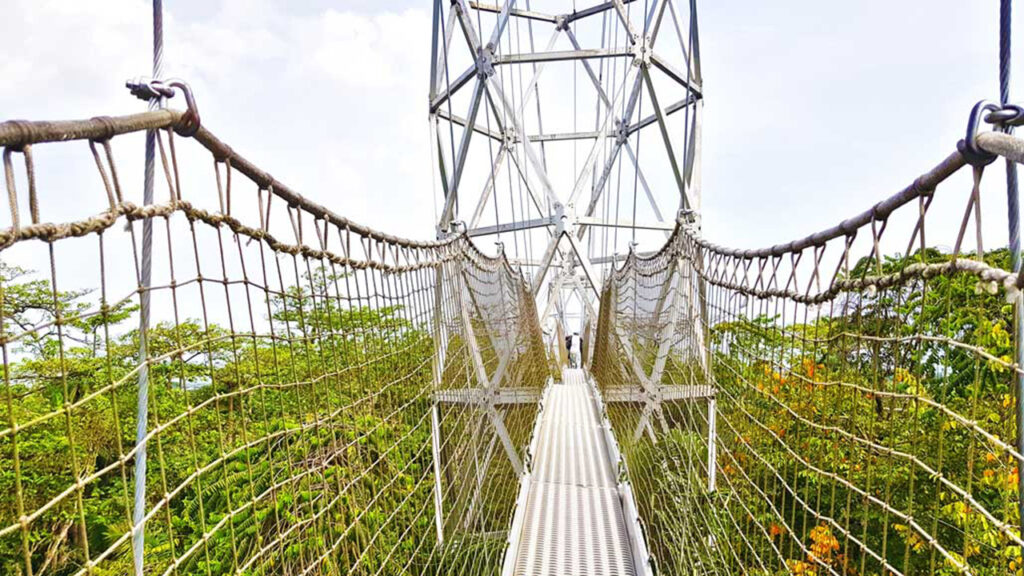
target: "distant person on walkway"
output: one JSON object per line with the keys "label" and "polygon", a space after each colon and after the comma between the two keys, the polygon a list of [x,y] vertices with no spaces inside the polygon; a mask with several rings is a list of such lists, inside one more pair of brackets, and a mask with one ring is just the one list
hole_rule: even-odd
{"label": "distant person on walkway", "polygon": [[576,368],[573,355],[573,336],[567,335],[565,339],[566,352],[569,366],[569,368]]}
{"label": "distant person on walkway", "polygon": [[570,366],[573,368],[577,368],[581,367],[581,340],[578,332],[574,332],[571,336],[567,338],[567,344],[570,361]]}

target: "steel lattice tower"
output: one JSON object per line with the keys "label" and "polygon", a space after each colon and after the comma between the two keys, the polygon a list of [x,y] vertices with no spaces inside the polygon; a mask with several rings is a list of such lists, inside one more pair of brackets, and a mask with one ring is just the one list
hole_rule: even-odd
{"label": "steel lattice tower", "polygon": [[619,0],[581,5],[563,0],[508,0],[499,6],[463,0],[434,1],[429,111],[439,198],[438,235],[464,230],[481,245],[491,236],[514,264],[521,265],[532,284],[542,321],[556,313],[564,322],[591,305],[609,265],[632,250],[657,249],[669,235],[678,217],[696,224],[700,205],[700,149],[702,85],[695,0]]}

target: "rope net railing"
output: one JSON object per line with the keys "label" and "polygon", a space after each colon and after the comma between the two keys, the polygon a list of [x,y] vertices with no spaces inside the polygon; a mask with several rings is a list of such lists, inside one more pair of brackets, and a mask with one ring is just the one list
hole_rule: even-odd
{"label": "rope net railing", "polygon": [[[0,345],[4,362],[0,424],[0,574],[132,574],[133,540],[142,541],[145,574],[327,574],[494,573],[499,569],[541,389],[549,373],[533,303],[521,276],[502,258],[485,257],[463,235],[438,242],[409,242],[357,225],[291,191],[202,129],[191,139],[174,135],[182,115],[163,109],[138,115],[76,122],[0,124],[10,218],[0,231]],[[141,204],[141,170],[123,158],[138,151],[143,130],[157,132],[156,200]],[[61,166],[92,166],[93,178],[65,179]],[[149,320],[140,324],[140,295],[149,294]],[[145,475],[135,475],[138,459],[146,459]],[[142,240],[148,223],[153,241]]]}
{"label": "rope net railing", "polygon": [[1013,311],[1022,281],[1010,271],[1010,253],[982,221],[981,169],[975,169],[974,187],[965,191],[942,183],[966,164],[958,152],[906,189],[841,225],[792,243],[763,250],[730,250],[710,244],[683,226],[659,253],[646,259],[632,255],[604,284],[592,368],[621,448],[651,555],[661,574],[986,574],[1022,574],[1019,476],[1022,457],[1017,447],[1017,381],[1022,369],[1015,361]]}

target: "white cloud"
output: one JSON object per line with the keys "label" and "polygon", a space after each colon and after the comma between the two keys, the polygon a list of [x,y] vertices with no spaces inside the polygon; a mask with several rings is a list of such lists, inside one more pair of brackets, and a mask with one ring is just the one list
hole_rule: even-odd
{"label": "white cloud", "polygon": [[[951,149],[973,100],[994,95],[996,13],[992,5],[983,10],[956,0],[873,1],[846,5],[799,0],[776,2],[701,3],[701,31],[706,93],[704,195],[706,229],[715,240],[745,245],[772,243],[834,223],[904,185]],[[426,84],[429,67],[430,5],[426,1],[410,7],[359,0],[316,7],[265,0],[223,0],[209,5],[198,2],[166,3],[166,72],[192,82],[207,125],[238,151],[315,200],[372,225],[420,237],[433,235],[432,169],[426,127]],[[5,118],[62,118],[125,113],[144,107],[123,90],[123,79],[146,74],[150,64],[150,8],[147,0],[9,0],[1,20],[0,107]],[[998,174],[988,184],[998,189]]]}

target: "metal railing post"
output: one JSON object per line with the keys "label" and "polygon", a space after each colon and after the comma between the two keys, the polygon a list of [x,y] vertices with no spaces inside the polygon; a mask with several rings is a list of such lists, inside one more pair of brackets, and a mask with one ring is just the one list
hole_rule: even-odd
{"label": "metal railing post", "polygon": [[442,331],[442,316],[443,312],[442,301],[444,276],[443,263],[438,265],[435,276],[433,323],[434,354],[433,359],[433,386],[434,396],[431,408],[431,431],[434,485],[434,496],[435,518],[438,545],[444,545],[444,523],[441,458],[441,432],[437,392],[442,388],[442,380],[444,360],[443,336]]}

